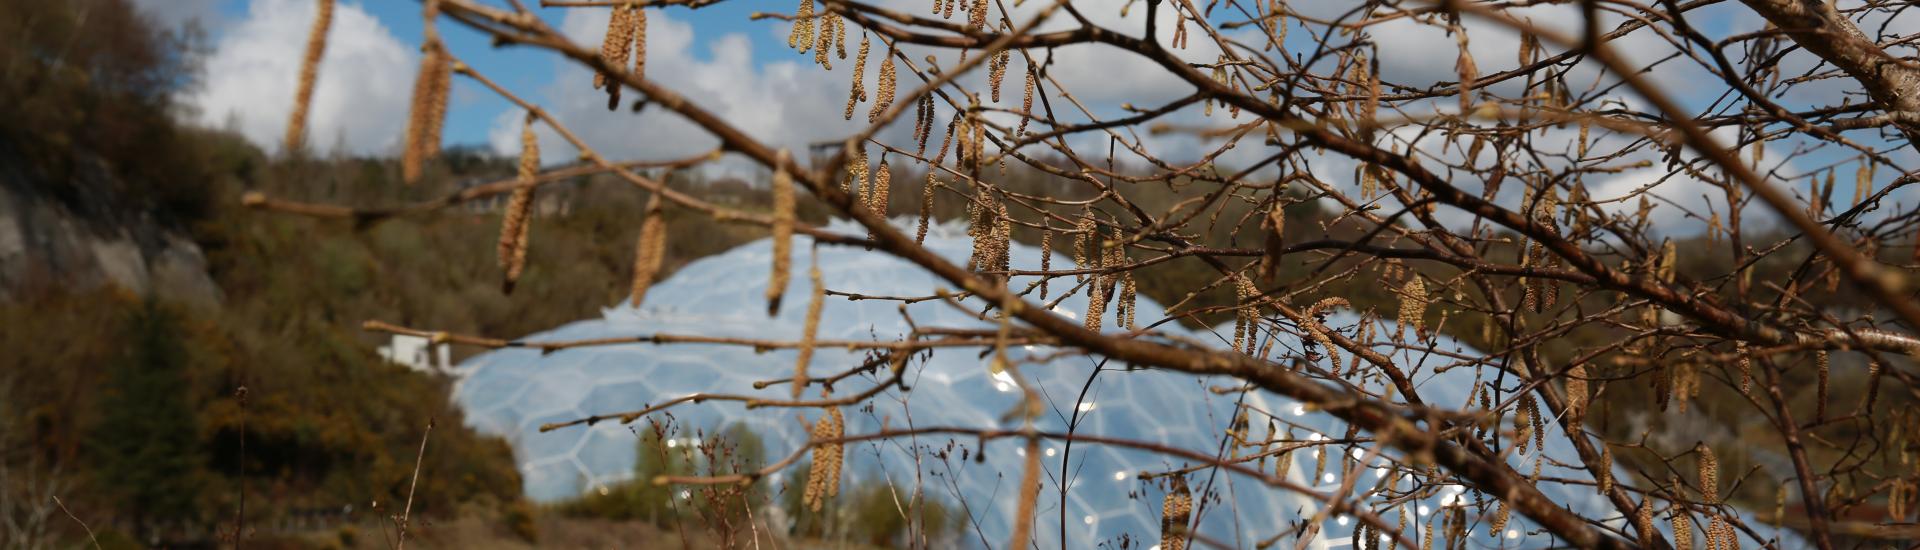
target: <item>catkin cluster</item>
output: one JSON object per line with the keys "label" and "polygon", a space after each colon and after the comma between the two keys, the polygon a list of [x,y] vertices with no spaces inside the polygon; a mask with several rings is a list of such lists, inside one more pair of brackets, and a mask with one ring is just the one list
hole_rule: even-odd
{"label": "catkin cluster", "polygon": [[812,47],[814,40],[814,27],[815,21],[813,0],[801,0],[800,4],[794,17],[788,40],[788,46],[802,52]]}
{"label": "catkin cluster", "polygon": [[309,109],[317,78],[317,71],[325,50],[327,37],[331,24],[335,0],[319,0],[317,8],[317,14],[311,28],[303,59],[302,68],[299,76],[293,108],[286,131],[283,150],[289,154],[303,150]]}
{"label": "catkin cluster", "polygon": [[503,216],[502,225],[497,247],[499,264],[505,273],[503,287],[504,292],[511,292],[523,272],[527,253],[531,209],[539,163],[539,147],[533,128],[533,117],[530,113],[523,126],[517,185],[510,197]]}
{"label": "catkin cluster", "polygon": [[820,65],[826,70],[832,70],[831,59],[829,55],[829,49],[838,49],[838,58],[845,59],[845,26],[844,19],[837,13],[830,12],[819,16],[817,41],[815,45],[815,62]]}
{"label": "catkin cluster", "polygon": [[917,105],[916,119],[913,138],[917,145],[916,155],[924,155],[935,121],[935,106],[932,94],[922,95]]}
{"label": "catkin cluster", "polygon": [[[820,511],[825,500],[838,495],[844,456],[844,444],[839,442],[817,443],[803,495],[803,503],[816,512]],[[826,414],[817,422],[812,431],[812,436],[817,441],[836,440],[844,436],[844,418],[837,407],[829,407]]]}
{"label": "catkin cluster", "polygon": [[1406,329],[1410,327],[1415,331],[1416,337],[1424,340],[1426,332],[1424,324],[1424,320],[1430,300],[1425,284],[1422,278],[1415,273],[1403,287],[1400,297],[1398,312],[1398,326],[1395,336],[1395,341],[1404,341]]}
{"label": "catkin cluster", "polygon": [[989,74],[990,93],[992,101],[997,102],[1001,101],[1001,90],[1007,68],[1011,60],[1011,51],[1003,49],[996,54],[990,61]]}
{"label": "catkin cluster", "polygon": [[419,181],[423,174],[425,164],[437,157],[440,151],[441,135],[447,110],[451,79],[451,58],[437,42],[427,45],[416,79],[411,101],[408,125],[402,157],[402,180],[410,184]]}
{"label": "catkin cluster", "polygon": [[[623,4],[614,7],[603,41],[600,53],[607,66],[614,68],[624,67],[630,60],[634,62],[635,75],[643,75],[645,59],[645,37],[646,15],[639,6],[632,4]],[[594,87],[605,89],[608,95],[608,110],[614,110],[618,107],[622,86],[609,72],[601,71],[594,75]]]}
{"label": "catkin cluster", "polygon": [[868,155],[863,144],[856,148],[852,157],[847,164],[847,177],[843,180],[842,191],[855,197],[855,206],[860,206],[865,200],[871,175]]}
{"label": "catkin cluster", "polygon": [[1589,396],[1589,387],[1584,363],[1578,363],[1567,369],[1565,386],[1566,396],[1566,410],[1571,424],[1578,424],[1584,416]]}
{"label": "catkin cluster", "polygon": [[796,221],[796,198],[791,175],[785,168],[790,161],[790,153],[783,149],[778,152],[770,190],[772,202],[773,218],[771,229],[772,251],[772,269],[766,294],[769,317],[778,314],[785,290],[789,283],[793,232]]}

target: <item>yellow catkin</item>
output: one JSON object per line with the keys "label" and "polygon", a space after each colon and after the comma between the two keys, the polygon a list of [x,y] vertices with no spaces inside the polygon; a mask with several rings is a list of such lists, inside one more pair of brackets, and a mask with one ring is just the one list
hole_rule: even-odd
{"label": "yellow catkin", "polygon": [[1038,494],[1041,487],[1040,438],[1030,437],[1026,445],[1021,485],[1019,489],[1018,506],[1014,527],[1007,548],[1028,548],[1032,538],[1034,515],[1036,511]]}
{"label": "yellow catkin", "polygon": [[794,48],[801,52],[805,52],[812,47],[814,40],[814,0],[801,0],[792,25],[788,40],[789,47]]}
{"label": "yellow catkin", "polygon": [[[1105,292],[1107,275],[1101,274],[1090,276],[1087,286],[1088,300],[1083,325],[1089,331],[1097,332],[1101,330],[1106,307],[1107,296]],[[1093,260],[1095,264],[1087,267],[1096,268],[1106,267],[1102,264],[1106,254],[1100,253],[1094,255],[1099,259]],[[1087,237],[1092,242],[1091,247],[1099,248],[1098,235]]]}
{"label": "yellow catkin", "polygon": [[856,148],[847,164],[847,177],[843,180],[842,191],[854,195],[856,207],[861,206],[866,196],[870,177],[868,156],[865,148],[863,144]]}
{"label": "yellow catkin", "polygon": [[1125,328],[1129,330],[1136,330],[1137,296],[1137,287],[1132,272],[1128,271],[1121,275],[1120,292],[1120,305],[1123,313],[1119,322]]}
{"label": "yellow catkin", "polygon": [[409,121],[402,156],[402,180],[409,184],[418,182],[423,175],[426,162],[437,156],[440,145],[438,137],[444,118],[451,64],[450,59],[439,45],[431,44],[426,48],[415,82],[409,113]]}
{"label": "yellow catkin", "polygon": [[[844,443],[834,442],[817,444],[814,450],[814,457],[803,494],[803,503],[815,512],[820,511],[825,500],[838,494],[844,459]],[[838,408],[829,407],[825,415],[817,421],[812,431],[813,438],[818,441],[835,440],[844,436],[844,418]]]}
{"label": "yellow catkin", "polygon": [[1396,341],[1404,341],[1405,333],[1408,328],[1412,328],[1418,338],[1424,338],[1425,331],[1424,319],[1429,302],[1427,291],[1424,281],[1417,275],[1413,275],[1403,287],[1398,312],[1398,326],[1395,337]]}
{"label": "yellow catkin", "polygon": [[319,0],[316,17],[313,22],[304,55],[292,109],[283,144],[285,153],[292,154],[303,150],[307,129],[307,118],[317,78],[317,72],[325,50],[327,37],[331,24],[335,0]]}
{"label": "yellow catkin", "polygon": [[505,272],[503,288],[506,292],[511,292],[524,268],[527,250],[531,208],[539,162],[538,142],[533,131],[533,118],[530,113],[521,134],[522,149],[519,162],[518,181],[505,210],[497,248],[499,264]]}
{"label": "yellow catkin", "polygon": [[646,60],[647,17],[644,9],[635,6],[631,22],[632,26],[630,33],[632,37],[634,75],[639,78],[645,78]]}
{"label": "yellow catkin", "polygon": [[919,218],[915,240],[916,244],[923,244],[929,229],[932,214],[935,192],[938,186],[938,180],[933,170],[928,171],[927,180],[923,186]]}
{"label": "yellow catkin", "polygon": [[880,118],[892,105],[895,99],[897,80],[895,60],[896,54],[895,50],[890,46],[881,64],[879,71],[875,100],[869,112],[868,119],[870,123],[877,122]]}
{"label": "yellow catkin", "polygon": [[932,93],[921,97],[918,107],[915,138],[917,145],[916,154],[924,156],[931,132],[935,123],[935,106]]}
{"label": "yellow catkin", "polygon": [[[1041,265],[1040,270],[1045,273],[1051,271],[1051,263],[1053,231],[1050,225],[1043,231],[1040,246]],[[1041,300],[1046,300],[1048,296],[1048,283],[1051,277],[1047,275],[1042,275],[1039,281],[1039,295]]]}
{"label": "yellow catkin", "polygon": [[1674,534],[1674,550],[1693,550],[1694,542],[1692,521],[1690,516],[1682,509],[1675,507],[1671,514],[1672,530]]}
{"label": "yellow catkin", "polygon": [[1653,502],[1651,498],[1643,498],[1635,512],[1634,523],[1640,547],[1649,548],[1653,546],[1653,542],[1660,534],[1653,525]]}
{"label": "yellow catkin", "polygon": [[[1090,267],[1089,247],[1093,246],[1096,233],[1096,223],[1090,210],[1084,210],[1074,230],[1074,246],[1073,259],[1077,270],[1083,270]],[[1076,275],[1076,280],[1086,280],[1086,274]]]}
{"label": "yellow catkin", "polygon": [[1504,536],[1510,517],[1510,512],[1509,508],[1505,502],[1501,501],[1497,505],[1496,511],[1490,527],[1489,533],[1492,537],[1497,539]]}
{"label": "yellow catkin", "polygon": [[972,29],[976,31],[982,31],[986,28],[988,12],[988,2],[985,0],[973,0],[969,14],[969,24]]}
{"label": "yellow catkin", "polygon": [[[629,4],[613,7],[600,52],[607,67],[618,68],[626,66],[632,55],[636,29],[640,24],[639,7]],[[596,88],[604,88],[608,95],[608,109],[612,110],[618,107],[622,86],[611,74],[603,71],[596,73],[594,83]]]}
{"label": "yellow catkin", "polygon": [[817,263],[817,254],[809,271],[812,290],[800,345],[798,350],[793,381],[792,396],[797,399],[808,384],[807,370],[815,349],[820,319],[824,307],[825,295],[825,288],[821,272]]}
{"label": "yellow catkin", "polygon": [[847,58],[846,45],[846,26],[844,17],[837,13],[833,17],[834,40],[837,57],[843,60]]}
{"label": "yellow catkin", "polygon": [[773,222],[771,227],[772,253],[772,270],[766,294],[769,316],[777,316],[790,276],[791,254],[794,228],[796,220],[796,198],[791,175],[785,168],[790,161],[790,153],[783,148],[776,157],[775,170],[770,187],[773,213]]}
{"label": "yellow catkin", "polygon": [[888,215],[890,200],[890,194],[891,172],[883,154],[875,175],[871,191],[868,195],[867,208],[877,216],[884,218]]}
{"label": "yellow catkin", "polygon": [[1601,454],[1595,465],[1598,490],[1602,494],[1610,493],[1613,489],[1612,460],[1610,446],[1601,444]]}
{"label": "yellow catkin", "polygon": [[1037,73],[1030,65],[1026,72],[1022,108],[1022,118],[1016,133],[1016,139],[1024,139],[1030,122],[1033,118],[1033,103],[1036,86]]}
{"label": "yellow catkin", "polygon": [[1515,412],[1514,419],[1516,444],[1519,452],[1523,455],[1527,453],[1532,440],[1534,424],[1533,420],[1537,412],[1534,399],[1530,394],[1523,396]]}
{"label": "yellow catkin", "polygon": [[1867,161],[1862,161],[1859,166],[1856,172],[1855,192],[1853,202],[1853,206],[1858,207],[1866,198],[1872,194],[1872,182],[1874,165]]}
{"label": "yellow catkin", "polygon": [[1703,501],[1708,504],[1718,504],[1720,500],[1717,486],[1718,472],[1717,460],[1711,448],[1702,443],[1697,443],[1695,450],[1697,454],[1699,481]]}
{"label": "yellow catkin", "polygon": [[630,303],[635,309],[641,306],[647,293],[656,280],[664,261],[667,241],[667,229],[663,210],[658,197],[650,200],[637,242],[630,295]]}
{"label": "yellow catkin", "polygon": [[1011,57],[1010,50],[1001,50],[991,61],[989,71],[989,77],[990,93],[992,101],[997,102],[1001,101],[1001,89],[1007,67],[1010,63]]}
{"label": "yellow catkin", "polygon": [[1748,353],[1748,348],[1746,342],[1736,342],[1736,354],[1738,354],[1738,365],[1741,373],[1740,390],[1741,394],[1750,394],[1751,390],[1752,378],[1751,356]]}
{"label": "yellow catkin", "polygon": [[1589,387],[1584,363],[1574,365],[1567,370],[1565,383],[1566,395],[1565,400],[1567,413],[1572,424],[1579,424],[1584,417],[1588,398]]}
{"label": "yellow catkin", "polygon": [[858,103],[867,99],[867,95],[864,85],[864,69],[871,45],[868,37],[863,34],[862,39],[856,58],[852,76],[850,96],[844,111],[843,119],[850,120]]}
{"label": "yellow catkin", "polygon": [[1163,500],[1163,515],[1161,525],[1161,541],[1159,547],[1163,550],[1184,550],[1187,546],[1187,530],[1193,508],[1193,500],[1185,479],[1180,477],[1174,477],[1172,483],[1172,487]]}

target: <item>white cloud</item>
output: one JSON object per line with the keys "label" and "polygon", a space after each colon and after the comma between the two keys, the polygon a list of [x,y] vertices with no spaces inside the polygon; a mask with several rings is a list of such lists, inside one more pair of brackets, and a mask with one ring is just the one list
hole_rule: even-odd
{"label": "white cloud", "polygon": [[[798,157],[809,143],[847,135],[864,126],[865,118],[856,115],[854,122],[842,120],[840,107],[846,98],[851,60],[834,59],[835,71],[828,72],[811,65],[811,55],[769,62],[755,61],[747,34],[731,33],[715,37],[701,37],[692,26],[656,9],[648,14],[647,76],[680,94],[758,140],[793,149]],[[570,60],[559,63],[552,82],[536,95],[540,104],[600,154],[617,159],[678,157],[710,150],[718,145],[718,139],[678,115],[653,104],[636,116],[626,109],[640,94],[626,89],[620,110],[608,112],[605,91],[591,88],[592,74],[583,66]],[[560,27],[577,44],[598,44],[610,13],[606,10],[571,10]],[[498,114],[488,137],[493,149],[503,154],[517,154],[522,113],[516,110]],[[551,131],[542,131],[542,156],[549,162],[572,160],[577,151]],[[867,69],[869,81],[876,77],[879,53],[875,53]],[[707,50],[696,56],[696,44]]]}
{"label": "white cloud", "polygon": [[[344,3],[336,6],[310,112],[308,142],[319,152],[375,154],[393,151],[404,129],[418,55],[417,49],[400,41],[387,27],[358,4]],[[287,124],[309,31],[316,12],[313,0],[252,0],[246,16],[227,28],[206,60],[204,84],[182,99],[194,109],[196,122],[217,126],[230,125],[256,145],[277,152]]]}

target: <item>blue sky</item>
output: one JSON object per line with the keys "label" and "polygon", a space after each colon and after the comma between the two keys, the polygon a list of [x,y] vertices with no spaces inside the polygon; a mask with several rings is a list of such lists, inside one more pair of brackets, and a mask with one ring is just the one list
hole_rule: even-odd
{"label": "blue sky", "polygon": [[[525,48],[492,48],[488,37],[458,24],[442,23],[441,32],[448,45],[493,79],[517,90],[538,90],[554,78],[558,55]],[[764,59],[791,54],[781,42],[771,39],[782,24],[774,21],[752,22],[747,17],[757,9],[772,9],[771,3],[728,2],[699,10],[665,8],[667,15],[684,20],[709,33],[740,33],[750,38],[755,58]],[[460,94],[451,110],[445,133],[450,144],[485,145],[496,115],[511,108],[507,101],[475,89]],[[143,0],[149,9],[163,13],[162,19],[196,17],[216,44],[225,30],[247,18],[252,0],[204,0],[173,3],[168,0]],[[346,0],[340,4],[366,11],[408,47],[418,47],[423,32],[419,2],[411,0]],[[558,25],[565,17],[563,9],[535,7],[550,24]],[[538,0],[530,0],[527,4],[537,6]]]}
{"label": "blue sky", "polygon": [[[811,143],[837,140],[864,127],[864,116],[842,121],[851,59],[839,61],[830,72],[785,47],[786,23],[776,20],[750,21],[752,11],[792,11],[787,1],[728,1],[697,9],[649,9],[648,74],[743,130],[772,144],[799,150]],[[185,98],[199,123],[233,128],[268,150],[277,149],[315,0],[134,0],[163,19],[198,18],[206,22],[213,48],[206,64],[205,86]],[[314,103],[309,144],[357,155],[393,155],[403,131],[421,35],[420,4],[413,0],[341,0]],[[523,48],[494,49],[486,38],[449,20],[440,26],[454,53],[494,80],[542,106],[605,156],[622,159],[671,158],[701,153],[716,144],[712,137],[675,116],[651,109],[638,114],[606,112],[603,93],[590,88],[590,73],[551,54]],[[1075,45],[1053,50],[1049,75],[1097,117],[1112,117],[1124,102],[1146,107],[1191,93],[1192,88],[1138,56],[1102,45]],[[1411,86],[1444,86],[1455,79],[1456,43],[1439,27],[1402,20],[1370,28],[1385,79]],[[474,84],[457,79],[446,133],[448,145],[481,144],[506,155],[517,151],[521,116],[511,105]],[[1675,208],[1699,211],[1715,202],[1696,179],[1662,180],[1659,166],[1587,182],[1600,197],[1629,194],[1658,181],[1656,193]],[[1660,65],[1651,77],[1685,103],[1705,111],[1725,89],[1688,58]],[[1484,75],[1513,66],[1519,37],[1509,29],[1469,21],[1471,47]],[[1691,22],[1714,39],[1761,29],[1765,23],[1741,5],[1726,3],[1690,12]],[[539,16],[580,44],[597,44],[606,24],[607,9],[540,8]],[[1167,159],[1194,159],[1220,145],[1180,133],[1162,135],[1139,132],[1137,145]],[[1138,36],[1144,25],[1144,9],[1122,14],[1118,2],[1082,2],[1080,10],[1101,27]],[[1630,60],[1653,61],[1675,53],[1667,38],[1644,29],[1608,43]],[[1801,86],[1780,102],[1795,107],[1836,104],[1851,85],[1844,79],[1828,79]],[[1848,153],[1829,147],[1786,166],[1768,166],[1783,178],[1802,179],[1814,169],[1850,161]],[[1577,8],[1542,4],[1513,13],[1570,32]],[[1302,161],[1325,178],[1350,179],[1353,161],[1335,156],[1314,156]],[[549,163],[571,161],[576,151],[543,128],[542,149]],[[1192,40],[1191,47],[1173,51],[1191,63],[1213,62],[1219,52],[1209,40]],[[1223,165],[1250,163],[1264,155],[1261,147],[1238,147],[1218,158]],[[1174,124],[1219,125],[1194,106],[1167,119]],[[1590,62],[1569,73],[1577,93],[1599,76]],[[1294,3],[1295,8],[1335,16],[1349,2]],[[1106,134],[1073,137],[1075,148],[1105,151]],[[886,7],[922,12],[927,0],[871,0]],[[1309,51],[1314,36],[1297,28],[1286,41],[1296,51]],[[1069,124],[1087,119],[1055,96],[1056,114]],[[1807,143],[1789,140],[1769,143],[1774,160]],[[1807,55],[1782,62],[1788,75],[1814,67]],[[1640,110],[1645,102],[1621,89],[1606,97]],[[911,123],[897,123],[881,133],[882,140],[901,141]],[[1893,22],[1893,33],[1914,32],[1920,13]],[[955,53],[908,49],[911,60],[937,52],[944,67],[954,61]],[[958,82],[974,92],[984,88],[984,74],[968,74]],[[1062,29],[1074,23],[1063,17],[1049,21],[1041,30]],[[1043,3],[1029,2],[1014,15],[1022,21]],[[1541,139],[1568,141],[1570,132],[1542,132]],[[866,89],[876,89],[877,69],[868,67]],[[1910,148],[1899,147],[1894,158],[1911,163]],[[1446,145],[1422,140],[1421,149],[1447,151]],[[1018,108],[1017,91],[997,106]],[[1849,137],[1877,143],[1868,132],[1853,132]],[[1445,100],[1414,109],[1450,109]],[[1009,74],[1023,74],[1025,61],[1016,61]],[[1258,44],[1245,27],[1238,38]],[[1881,170],[1881,182],[1894,178],[1892,170]],[[952,107],[941,106],[940,119],[950,115]]]}

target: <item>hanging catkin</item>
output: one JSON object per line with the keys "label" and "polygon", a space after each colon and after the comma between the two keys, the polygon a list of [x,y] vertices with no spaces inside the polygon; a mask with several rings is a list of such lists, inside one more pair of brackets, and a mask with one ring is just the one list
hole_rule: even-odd
{"label": "hanging catkin", "polygon": [[1473,107],[1473,90],[1477,76],[1477,66],[1470,51],[1468,37],[1464,29],[1457,26],[1452,29],[1457,43],[1458,55],[1456,62],[1456,68],[1459,78],[1459,101],[1462,117],[1470,114]]}
{"label": "hanging catkin", "polygon": [[636,78],[645,78],[646,60],[647,17],[644,9],[636,5],[633,9],[631,34],[633,38],[632,42],[633,52],[633,73]]}
{"label": "hanging catkin", "polygon": [[896,89],[896,67],[895,62],[896,52],[891,44],[879,68],[876,96],[868,117],[870,123],[877,122],[881,116],[890,108],[895,99]]}
{"label": "hanging catkin", "polygon": [[304,150],[304,141],[307,131],[307,119],[313,93],[316,84],[318,68],[324,54],[335,2],[331,0],[319,0],[316,17],[313,22],[303,58],[302,68],[299,76],[292,110],[283,143],[283,153],[292,154]]}
{"label": "hanging catkin", "polygon": [[409,111],[409,120],[402,156],[402,180],[409,184],[418,182],[423,175],[425,164],[437,156],[440,148],[439,132],[443,124],[451,76],[451,60],[438,43],[427,45],[416,79]]}
{"label": "hanging catkin", "polygon": [[1187,530],[1193,508],[1193,500],[1185,479],[1181,477],[1173,477],[1171,488],[1163,500],[1163,515],[1161,525],[1161,541],[1159,547],[1163,550],[1185,550],[1187,541]]}
{"label": "hanging catkin", "polygon": [[[1106,307],[1107,296],[1105,292],[1108,276],[1104,274],[1090,275],[1087,286],[1088,300],[1083,325],[1089,331],[1097,332],[1101,330]],[[1097,234],[1088,237],[1089,241],[1094,242],[1090,245],[1095,248],[1095,265],[1087,266],[1097,269],[1106,267],[1102,263],[1106,256],[1102,250],[1097,250],[1100,246]]]}
{"label": "hanging catkin", "polygon": [[1033,118],[1033,103],[1036,86],[1037,74],[1033,67],[1029,65],[1026,70],[1022,109],[1022,117],[1016,133],[1016,140],[1024,139],[1030,122]]}
{"label": "hanging catkin", "polygon": [[1822,420],[1826,419],[1827,406],[1829,398],[1829,354],[1824,350],[1816,352],[1817,383],[1815,420]]}
{"label": "hanging catkin", "polygon": [[989,74],[990,95],[992,100],[997,103],[1001,100],[1001,89],[1007,67],[1010,63],[1011,57],[1010,50],[1003,49],[994,56],[990,63]]}
{"label": "hanging catkin", "polygon": [[527,250],[531,207],[539,163],[538,143],[533,130],[534,117],[530,112],[524,123],[521,138],[522,151],[519,159],[517,184],[506,207],[498,244],[499,263],[505,272],[503,291],[511,293],[524,268]]}
{"label": "hanging catkin", "polygon": [[[864,69],[871,45],[868,37],[863,33],[862,40],[856,56],[852,75],[850,96],[844,111],[843,118],[850,121],[858,102],[867,100],[867,95],[864,85]],[[919,132],[918,125],[915,132]]]}
{"label": "hanging catkin", "polygon": [[1285,203],[1276,199],[1269,208],[1262,225],[1265,230],[1264,251],[1261,267],[1261,279],[1268,283],[1273,283],[1280,268],[1285,246]]}
{"label": "hanging catkin", "polygon": [[800,344],[797,354],[792,385],[792,397],[798,399],[809,382],[807,371],[814,351],[822,311],[824,307],[825,289],[816,251],[809,272],[812,289]]}
{"label": "hanging catkin", "polygon": [[916,244],[924,244],[925,238],[928,232],[933,210],[934,196],[938,183],[937,177],[933,171],[929,169],[927,180],[923,186],[919,217],[915,240]]}
{"label": "hanging catkin", "polygon": [[[1053,231],[1050,223],[1042,234],[1040,247],[1041,265],[1040,270],[1044,273],[1051,271],[1051,263]],[[1040,299],[1044,301],[1048,295],[1048,282],[1052,276],[1043,274],[1039,281]]]}
{"label": "hanging catkin", "polygon": [[1685,510],[1677,506],[1671,511],[1672,530],[1674,534],[1674,550],[1692,550],[1694,541],[1693,534],[1692,520]]}
{"label": "hanging catkin", "polygon": [[785,290],[789,283],[793,232],[796,219],[796,199],[791,175],[785,168],[790,161],[790,153],[783,148],[778,154],[775,163],[775,172],[770,185],[773,215],[773,223],[771,229],[772,251],[772,270],[766,294],[768,305],[768,313],[770,317],[778,314]]}
{"label": "hanging catkin", "polygon": [[882,218],[887,217],[889,208],[891,175],[884,153],[877,169],[871,191],[868,195],[867,207],[869,211]]}
{"label": "hanging catkin", "polygon": [[1586,408],[1589,387],[1584,363],[1576,363],[1566,372],[1565,390],[1566,388],[1565,407],[1570,423],[1577,425],[1582,421]]}
{"label": "hanging catkin", "polygon": [[1398,312],[1398,325],[1395,336],[1395,341],[1404,341],[1405,333],[1408,327],[1413,329],[1417,338],[1424,339],[1425,332],[1424,319],[1429,300],[1424,281],[1415,273],[1402,289]]}
{"label": "hanging catkin", "polygon": [[1601,454],[1595,465],[1598,490],[1603,495],[1610,493],[1613,489],[1612,460],[1610,446],[1601,443]]}
{"label": "hanging catkin", "polygon": [[1717,460],[1711,448],[1703,442],[1696,444],[1695,450],[1697,454],[1699,481],[1699,486],[1703,502],[1710,505],[1714,505],[1720,502],[1717,485],[1718,471]]}
{"label": "hanging catkin", "polygon": [[637,309],[642,304],[647,293],[656,280],[665,258],[667,239],[667,229],[663,209],[663,203],[656,194],[649,202],[637,242],[630,295],[630,305]]}

